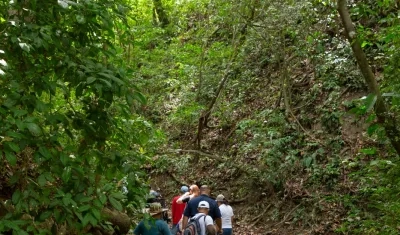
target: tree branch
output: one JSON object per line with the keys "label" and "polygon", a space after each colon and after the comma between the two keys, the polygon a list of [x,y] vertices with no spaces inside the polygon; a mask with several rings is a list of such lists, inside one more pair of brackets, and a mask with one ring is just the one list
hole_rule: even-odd
{"label": "tree branch", "polygon": [[381,123],[385,129],[386,134],[395,150],[400,156],[400,131],[397,129],[395,117],[389,114],[388,110],[383,99],[377,82],[371,68],[369,64],[366,56],[362,49],[361,44],[357,36],[356,31],[351,19],[347,6],[347,0],[338,0],[337,5],[338,9],[345,31],[346,36],[351,45],[352,50],[355,57],[360,68],[360,70],[363,75],[364,79],[368,86],[370,93],[374,94],[376,98],[376,102],[374,108],[379,123]]}

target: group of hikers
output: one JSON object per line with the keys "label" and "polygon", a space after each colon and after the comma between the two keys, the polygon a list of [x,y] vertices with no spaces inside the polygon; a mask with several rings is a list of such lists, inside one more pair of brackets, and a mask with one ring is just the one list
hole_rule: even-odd
{"label": "group of hikers", "polygon": [[183,185],[180,189],[180,194],[174,197],[171,202],[172,222],[171,228],[166,221],[165,216],[168,209],[163,207],[162,203],[156,202],[150,203],[147,212],[151,215],[153,219],[144,219],[139,223],[133,232],[136,235],[215,235],[219,234],[226,235],[232,235],[233,213],[233,209],[222,194],[218,195],[215,199],[210,196],[211,189],[206,185],[199,186],[195,184],[188,187]]}

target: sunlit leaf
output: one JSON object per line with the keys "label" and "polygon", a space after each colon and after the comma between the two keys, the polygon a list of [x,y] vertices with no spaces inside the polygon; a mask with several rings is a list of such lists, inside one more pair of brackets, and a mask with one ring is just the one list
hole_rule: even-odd
{"label": "sunlit leaf", "polygon": [[31,133],[31,134],[35,136],[39,136],[43,133],[42,132],[39,126],[35,123],[27,123],[25,124],[28,129]]}

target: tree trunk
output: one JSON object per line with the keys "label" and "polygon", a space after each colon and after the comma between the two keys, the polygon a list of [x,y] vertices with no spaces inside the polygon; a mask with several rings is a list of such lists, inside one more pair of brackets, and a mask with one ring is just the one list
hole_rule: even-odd
{"label": "tree trunk", "polygon": [[347,8],[347,0],[338,0],[338,9],[342,22],[344,26],[346,36],[351,45],[353,52],[365,80],[368,86],[370,92],[376,96],[376,102],[374,106],[374,110],[378,119],[378,122],[382,124],[385,129],[386,134],[395,150],[400,156],[400,132],[396,126],[396,121],[393,115],[389,113],[381,94],[378,84],[370,67],[367,60],[366,56],[361,47],[361,44],[357,37],[355,28],[353,25],[349,12]]}

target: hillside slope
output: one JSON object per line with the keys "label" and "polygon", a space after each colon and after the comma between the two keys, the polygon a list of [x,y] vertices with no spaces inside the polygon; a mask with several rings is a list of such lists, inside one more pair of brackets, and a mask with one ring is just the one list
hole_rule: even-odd
{"label": "hillside slope", "polygon": [[[238,225],[253,227],[262,226],[257,234],[265,234],[267,230],[274,234],[305,234],[354,233],[392,231],[398,222],[393,221],[387,230],[378,227],[387,219],[373,220],[380,213],[392,213],[380,211],[378,202],[376,210],[365,207],[387,183],[385,176],[381,181],[372,178],[380,177],[386,172],[396,172],[394,153],[381,128],[377,126],[371,111],[371,100],[348,43],[345,38],[334,4],[329,1],[315,2],[301,1],[293,4],[289,1],[282,3],[251,1],[251,4],[237,3],[227,5],[217,1],[213,5],[204,1],[195,12],[183,11],[183,18],[187,19],[176,37],[166,44],[157,41],[148,58],[140,60],[140,76],[147,79],[142,83],[154,102],[143,112],[165,131],[168,141],[154,158],[155,164],[151,171],[153,180],[169,197],[174,194],[179,185],[197,182],[212,185],[214,197],[221,192],[231,201],[238,218]],[[383,62],[391,63],[385,55],[384,47],[365,47],[375,71],[375,75],[386,89],[391,89],[390,80],[384,80]],[[390,26],[379,23],[379,19],[387,19],[388,15],[376,13],[374,22],[366,21],[371,13],[362,11],[372,6],[358,1],[352,11],[362,12],[354,18],[361,25],[369,24],[371,32],[383,34],[383,28]],[[364,30],[362,34],[371,46],[378,42],[378,37],[373,37]],[[393,6],[371,7],[377,11],[393,11]],[[394,203],[392,198],[388,197],[386,203]]]}

